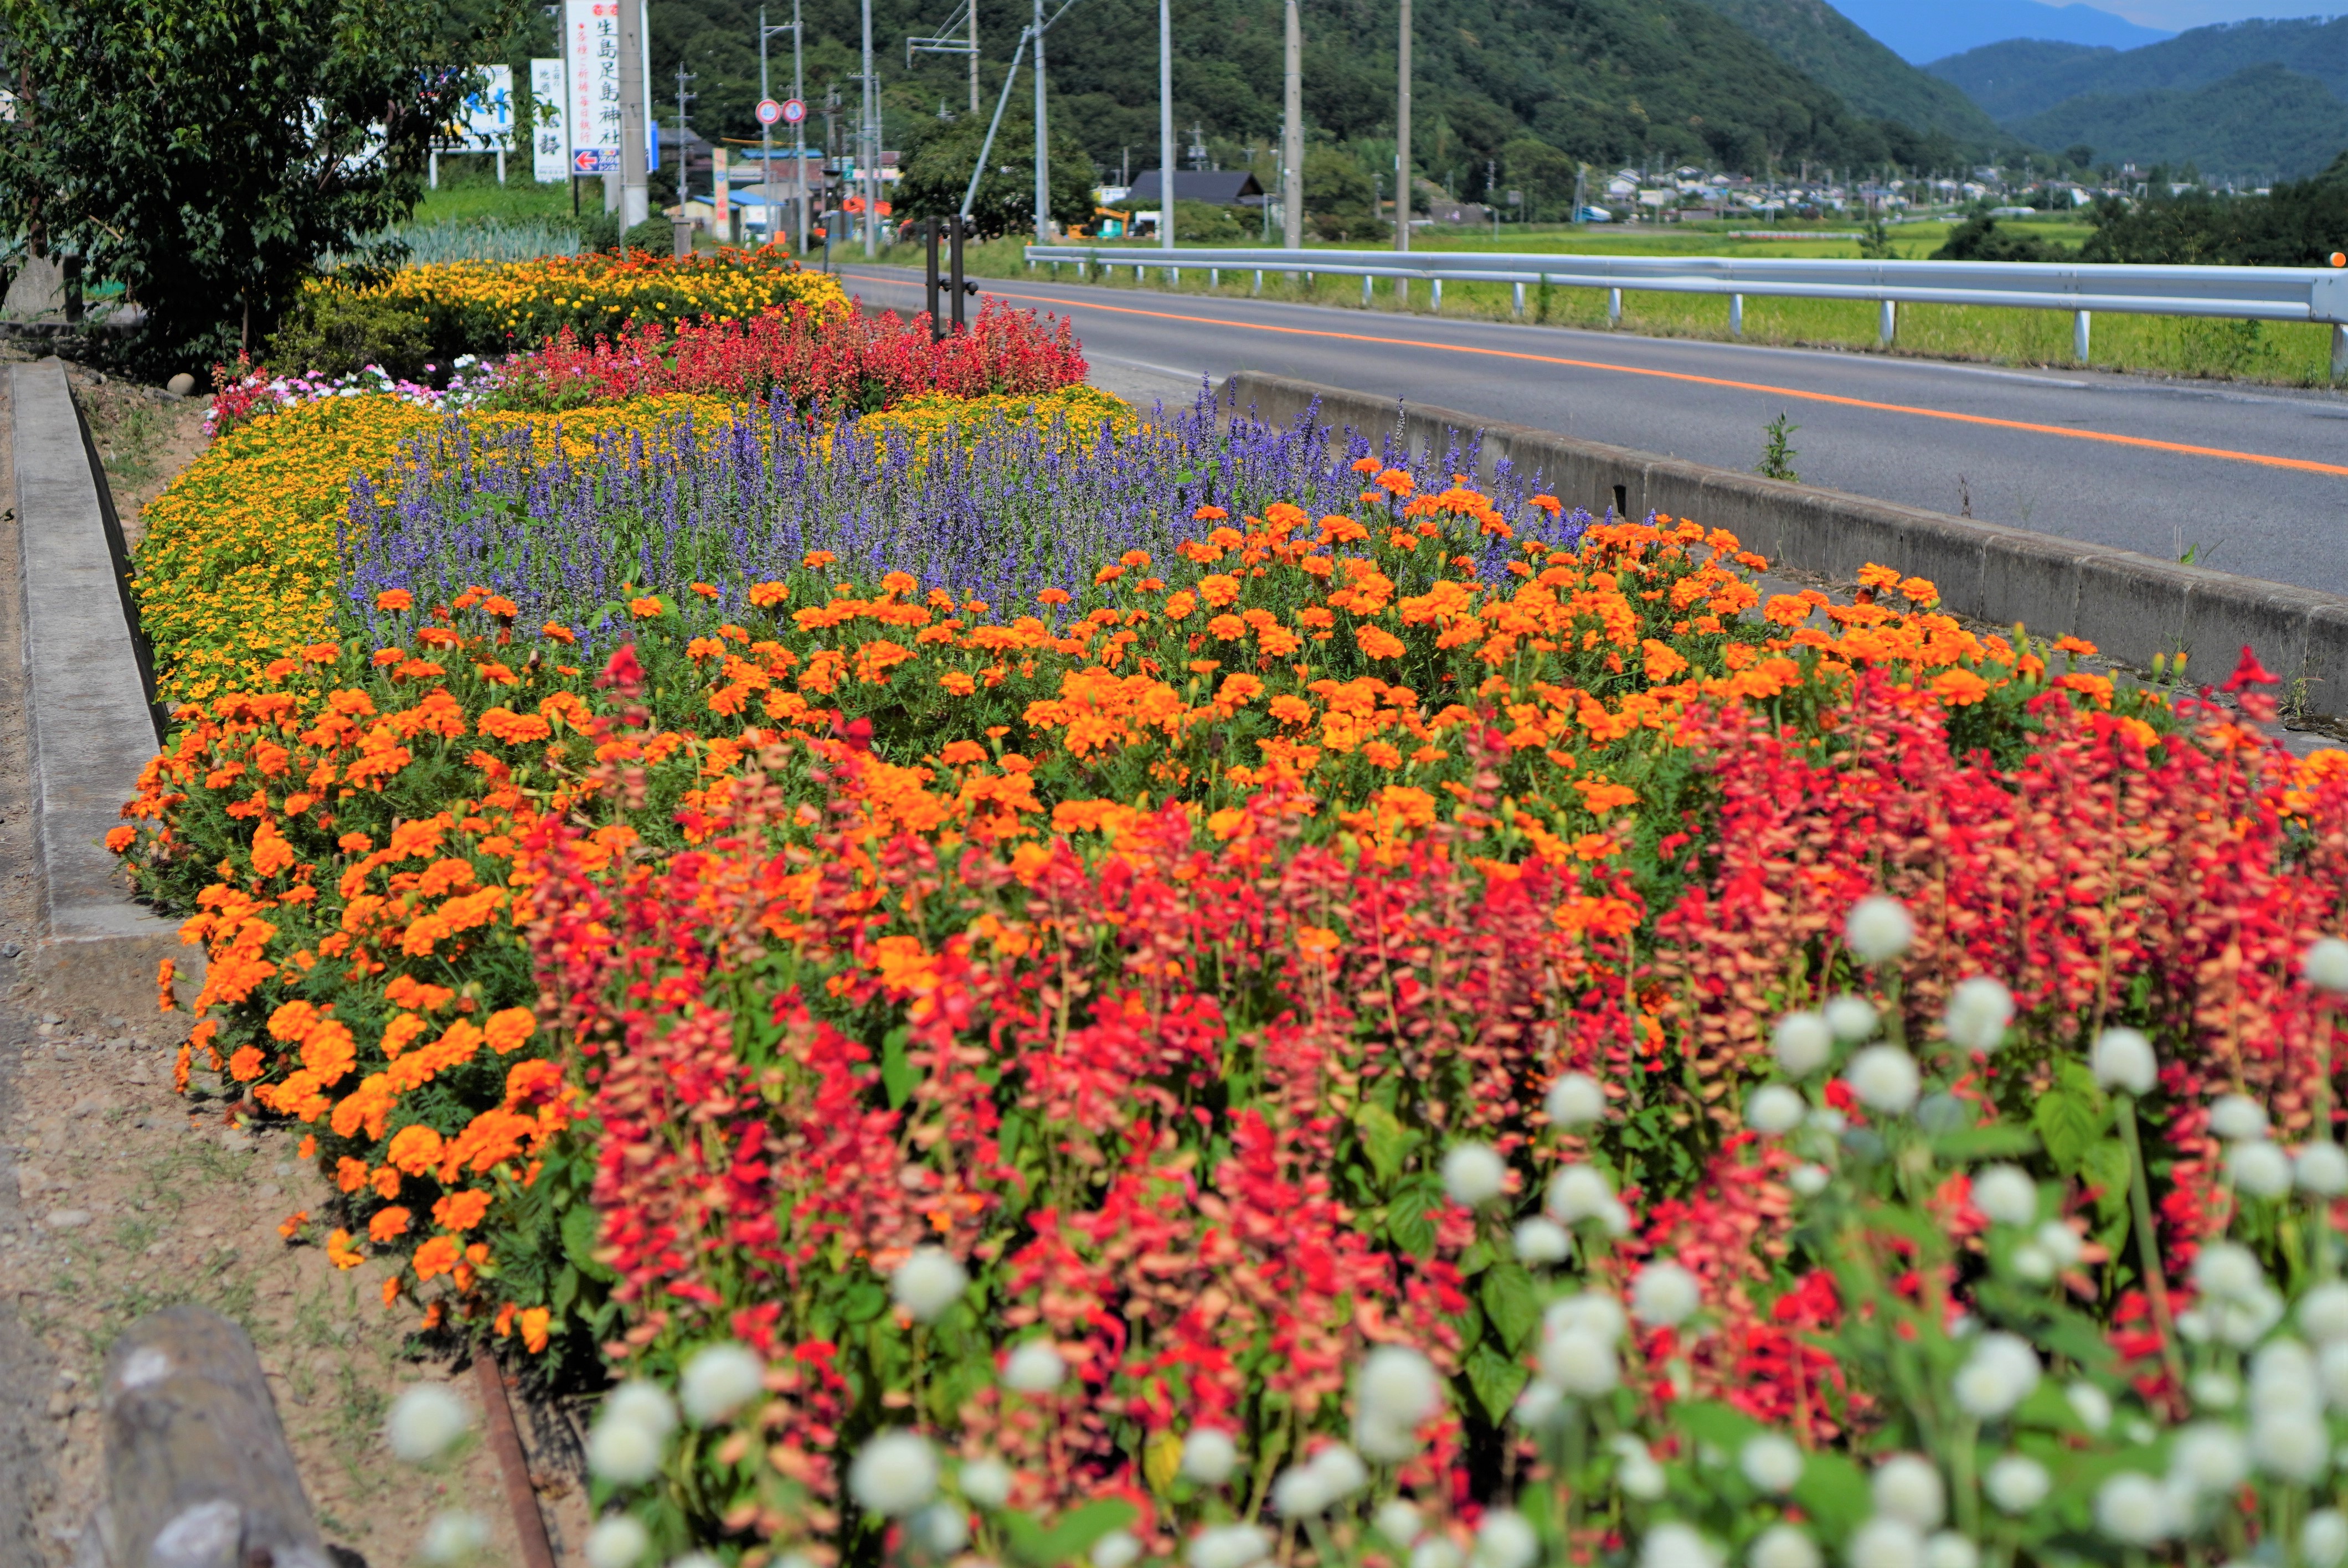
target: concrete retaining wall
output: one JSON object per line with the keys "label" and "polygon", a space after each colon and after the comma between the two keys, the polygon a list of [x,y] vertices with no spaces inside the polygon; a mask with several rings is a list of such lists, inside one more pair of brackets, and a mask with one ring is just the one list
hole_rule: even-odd
{"label": "concrete retaining wall", "polygon": [[1227,379],[1217,394],[1227,405],[1275,423],[1292,423],[1317,405],[1319,420],[1377,437],[1397,429],[1415,455],[1457,447],[1487,479],[1499,460],[1541,475],[1544,487],[1568,503],[1642,518],[1653,511],[1728,529],[1772,561],[1848,582],[1870,561],[1932,580],[1952,611],[1997,624],[2024,623],[2035,634],[2083,636],[2114,657],[2145,668],[2156,653],[2188,652],[2189,667],[2215,681],[2229,671],[2245,644],[2288,682],[2303,679],[2310,712],[2348,715],[2348,598],[2187,566],[2153,557],[1780,481],[1473,416],[1270,375],[1244,373]]}

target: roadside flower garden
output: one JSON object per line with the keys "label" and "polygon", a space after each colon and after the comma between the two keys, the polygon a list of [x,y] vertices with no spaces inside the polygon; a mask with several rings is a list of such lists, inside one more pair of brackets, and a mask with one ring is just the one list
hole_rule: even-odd
{"label": "roadside flower garden", "polygon": [[435,1335],[498,1339],[561,1387],[611,1383],[586,1447],[601,1504],[591,1563],[1068,1562],[1699,1568],[2348,1561],[2333,1456],[2348,1429],[2336,1055],[2348,989],[2348,758],[2291,759],[2241,722],[2272,711],[2247,657],[2217,701],[2124,686],[2074,668],[2084,644],[1968,632],[1893,563],[1868,569],[1858,603],[1758,592],[1759,559],[1700,520],[1593,518],[1505,469],[1487,485],[1354,434],[1265,426],[1209,400],[1145,420],[1066,375],[1074,343],[990,316],[1020,386],[981,379],[973,347],[870,389],[811,370],[864,354],[790,314],[542,352],[534,405],[451,413],[376,394],[256,413],[150,508],[138,589],[180,722],[111,841],[207,960],[181,1069],[223,1072],[251,1115],[298,1122],[345,1203],[316,1237],[337,1265],[388,1264],[383,1299]]}

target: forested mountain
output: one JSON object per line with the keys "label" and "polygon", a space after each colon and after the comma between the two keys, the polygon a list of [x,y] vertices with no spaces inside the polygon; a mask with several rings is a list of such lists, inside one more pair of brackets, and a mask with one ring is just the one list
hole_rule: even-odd
{"label": "forested mountain", "polygon": [[2170,36],[2167,32],[2134,24],[2110,12],[2083,4],[2043,4],[2036,0],[1837,0],[1840,11],[1906,59],[1920,64],[2005,39],[2037,38],[2129,49]]}
{"label": "forested mountain", "polygon": [[1704,0],[1708,5],[1766,44],[1780,58],[1872,119],[1900,121],[1921,131],[1938,131],[1962,142],[1979,144],[1983,150],[2012,139],[1963,91],[1905,61],[1824,0]]}
{"label": "forested mountain", "polygon": [[2348,98],[2348,16],[2291,20],[2253,20],[2197,28],[2163,42],[2128,49],[2096,49],[2025,40],[1998,44],[1933,61],[1926,69],[1962,88],[2003,124],[2042,112],[2082,93],[2118,96],[2210,87],[2257,65],[2280,65],[2321,81],[2336,94]]}

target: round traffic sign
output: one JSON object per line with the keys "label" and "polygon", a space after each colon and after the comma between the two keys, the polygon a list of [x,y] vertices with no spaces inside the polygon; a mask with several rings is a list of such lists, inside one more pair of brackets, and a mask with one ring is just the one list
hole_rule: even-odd
{"label": "round traffic sign", "polygon": [[781,119],[783,112],[782,106],[775,100],[767,98],[759,101],[755,109],[755,117],[760,124],[770,126]]}
{"label": "round traffic sign", "polygon": [[795,98],[784,101],[780,107],[781,117],[784,123],[796,126],[806,119],[808,112],[806,104],[801,100]]}

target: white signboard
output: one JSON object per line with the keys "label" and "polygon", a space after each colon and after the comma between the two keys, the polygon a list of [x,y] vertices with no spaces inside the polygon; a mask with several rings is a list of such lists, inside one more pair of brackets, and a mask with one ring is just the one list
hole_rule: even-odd
{"label": "white signboard", "polygon": [[511,149],[514,123],[511,67],[500,64],[473,67],[485,77],[483,88],[467,97],[464,106],[464,129],[455,149],[469,152],[489,153]]}
{"label": "white signboard", "polygon": [[597,175],[619,171],[622,139],[619,10],[620,0],[564,0],[563,39],[567,78],[565,97],[570,145],[569,172],[578,175]]}
{"label": "white signboard", "polygon": [[570,177],[569,117],[565,111],[564,61],[559,58],[533,58],[531,65],[533,175],[539,182],[561,182]]}

